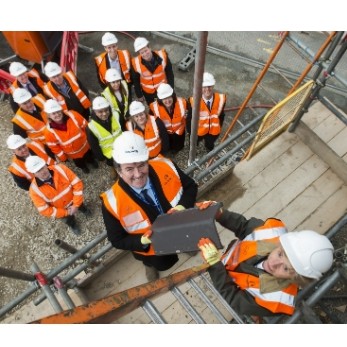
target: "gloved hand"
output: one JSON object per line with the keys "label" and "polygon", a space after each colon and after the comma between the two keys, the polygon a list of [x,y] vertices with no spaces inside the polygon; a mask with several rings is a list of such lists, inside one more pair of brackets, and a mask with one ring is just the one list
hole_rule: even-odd
{"label": "gloved hand", "polygon": [[148,230],[145,234],[143,234],[141,238],[141,242],[143,245],[147,245],[152,243],[151,239],[150,241],[150,237],[152,234],[152,230]]}
{"label": "gloved hand", "polygon": [[184,209],[186,208],[182,205],[178,205],[174,207],[167,211],[167,214],[172,214],[178,211],[186,210]]}
{"label": "gloved hand", "polygon": [[215,264],[220,261],[221,257],[221,256],[218,250],[214,244],[210,239],[206,238],[201,238],[198,244],[198,246],[202,253],[202,255],[205,261],[211,266]]}
{"label": "gloved hand", "polygon": [[[207,200],[207,201],[198,202],[194,205],[200,210],[204,210],[208,208],[208,207],[213,205],[217,203],[216,201]],[[223,211],[222,206],[217,212],[215,218],[217,221],[221,215]]]}
{"label": "gloved hand", "polygon": [[207,201],[198,202],[194,205],[196,205],[196,208],[197,206],[199,210],[203,210],[208,208],[208,207],[213,205],[217,203],[218,202],[214,201],[209,200]]}

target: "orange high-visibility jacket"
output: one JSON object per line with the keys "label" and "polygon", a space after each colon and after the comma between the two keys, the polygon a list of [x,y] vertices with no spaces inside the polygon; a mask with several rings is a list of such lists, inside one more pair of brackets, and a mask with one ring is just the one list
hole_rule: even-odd
{"label": "orange high-visibility jacket", "polygon": [[177,97],[177,102],[173,105],[174,109],[173,115],[172,119],[163,105],[161,105],[156,101],[150,104],[150,108],[154,115],[160,118],[163,122],[165,126],[168,133],[172,134],[176,133],[178,135],[182,135],[184,132],[186,124],[186,120],[187,102],[184,98]]}
{"label": "orange high-visibility jacket", "polygon": [[[43,121],[40,120],[34,117],[30,114],[19,108],[15,115],[11,121],[17,125],[21,128],[26,131],[28,137],[32,140],[41,141],[39,142],[45,143],[45,139],[44,132],[46,128],[47,122],[48,122],[47,117],[44,111],[39,111]],[[43,97],[41,94],[39,94],[32,98],[32,100],[39,109],[43,109],[40,106],[40,98]]]}
{"label": "orange high-visibility jacket", "polygon": [[[107,209],[115,218],[119,220],[124,229],[131,234],[143,234],[151,227],[151,223],[148,217],[142,208],[140,204],[138,204],[122,189],[117,181],[109,190],[101,194],[101,197]],[[176,206],[180,200],[183,193],[183,188],[180,180],[179,175],[171,161],[161,156],[154,159],[150,160],[150,164],[154,169],[157,174],[165,196],[170,203],[172,207]],[[148,252],[135,252],[147,256],[155,254],[152,244]]]}
{"label": "orange high-visibility jacket", "polygon": [[[64,72],[63,76],[65,80],[69,85],[76,96],[83,107],[85,109],[89,109],[87,108],[91,107],[91,102],[85,93],[81,90],[76,78],[75,74],[71,71],[69,71],[65,73]],[[65,101],[65,97],[56,90],[53,86],[52,82],[50,80],[46,85],[44,90],[46,94],[50,96],[51,98],[56,100],[62,106],[63,110],[67,110],[67,106]]]}
{"label": "orange high-visibility jacket", "polygon": [[88,143],[86,134],[85,129],[88,123],[78,112],[74,111],[65,111],[64,114],[68,116],[67,125],[67,131],[63,131],[58,129],[53,128],[48,124],[44,132],[46,140],[46,143],[52,151],[61,161],[65,161],[69,158],[73,159],[78,158],[82,158],[89,149],[90,148]]}
{"label": "orange high-visibility jacket", "polygon": [[[39,86],[43,91],[46,83],[41,79],[39,72],[36,69],[32,68],[32,69],[28,71],[28,76],[29,78],[33,78],[35,79],[38,86]],[[16,79],[12,84],[9,89],[9,91],[12,95],[14,91],[14,90],[19,88],[23,88],[18,84],[18,80]]]}
{"label": "orange high-visibility jacket", "polygon": [[[288,280],[275,279],[272,275],[264,274],[258,277],[254,275],[242,272],[238,272],[237,268],[242,263],[260,254],[258,248],[258,242],[264,242],[272,244],[276,247],[279,236],[287,232],[285,225],[280,220],[274,219],[268,219],[263,226],[256,229],[244,239],[235,241],[232,245],[223,255],[221,260],[233,281],[243,290],[245,290],[253,296],[257,304],[269,310],[274,313],[278,313],[293,314],[295,308],[294,303],[299,287],[295,284],[288,284]],[[265,292],[262,287],[262,283],[270,281],[275,282],[277,289],[269,292]]]}
{"label": "orange high-visibility jacket", "polygon": [[[17,176],[25,178],[30,181],[34,178],[34,175],[26,170],[25,163],[25,161],[21,160],[15,155],[14,155],[12,159],[12,162],[8,169],[10,172]],[[27,144],[27,147],[38,156],[45,160],[46,164],[49,166],[54,165],[56,162],[49,156],[47,154],[44,148],[40,142],[35,141],[31,141],[31,142]]]}
{"label": "orange high-visibility jacket", "polygon": [[[120,65],[124,78],[128,84],[129,83],[131,82],[130,74],[131,62],[131,56],[129,51],[127,50],[117,50]],[[104,52],[98,56],[93,59],[95,59],[95,63],[98,69],[99,76],[101,81],[102,81],[106,86],[107,82],[105,79],[105,75],[108,68],[107,63],[107,52]]]}
{"label": "orange high-visibility jacket", "polygon": [[34,178],[30,186],[29,191],[30,196],[35,206],[38,210],[40,214],[46,217],[61,218],[68,216],[67,207],[72,206],[80,207],[83,202],[83,182],[79,179],[75,173],[66,166],[62,164],[59,164],[48,167],[53,173],[53,177],[54,187],[47,183],[40,185],[37,184],[37,178]]}
{"label": "orange high-visibility jacket", "polygon": [[167,80],[165,70],[168,60],[167,53],[164,48],[158,51],[153,51],[157,54],[162,58],[162,63],[156,69],[153,73],[147,69],[147,67],[141,63],[141,57],[140,55],[132,59],[132,64],[133,68],[140,76],[140,84],[143,91],[148,94],[152,94],[155,93],[161,83],[167,83]]}
{"label": "orange high-visibility jacket", "polygon": [[144,131],[134,127],[132,121],[127,121],[126,126],[127,130],[132,131],[137,134],[144,138],[147,147],[149,151],[149,157],[154,158],[160,154],[162,146],[161,145],[161,140],[158,127],[155,121],[156,117],[151,115],[147,115],[147,122]]}
{"label": "orange high-visibility jacket", "polygon": [[[219,135],[221,131],[221,127],[219,117],[225,105],[226,101],[226,94],[214,93],[213,102],[212,106],[210,111],[202,98],[200,104],[200,110],[198,128],[198,136],[203,136],[207,134],[215,135]],[[190,104],[193,105],[193,97],[190,97]]]}

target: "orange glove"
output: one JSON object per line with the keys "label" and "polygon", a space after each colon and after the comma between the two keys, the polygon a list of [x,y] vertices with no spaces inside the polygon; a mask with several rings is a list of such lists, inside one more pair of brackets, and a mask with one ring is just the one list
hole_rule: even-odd
{"label": "orange glove", "polygon": [[214,244],[210,239],[206,238],[201,238],[198,244],[198,246],[202,253],[202,255],[205,261],[211,266],[215,264],[220,261],[221,257],[221,256],[218,250]]}
{"label": "orange glove", "polygon": [[174,207],[167,211],[167,214],[172,214],[179,211],[185,210],[185,207],[181,205],[178,205]]}
{"label": "orange glove", "polygon": [[152,243],[152,240],[151,242],[150,238],[152,234],[152,230],[150,228],[146,233],[142,235],[141,240],[141,242],[143,245],[147,245]]}
{"label": "orange glove", "polygon": [[209,200],[207,201],[198,202],[194,205],[196,205],[196,208],[197,206],[199,210],[203,210],[208,208],[208,207],[213,205],[218,202],[214,201],[211,201]]}
{"label": "orange glove", "polygon": [[[216,201],[211,201],[209,200],[207,201],[198,202],[194,205],[200,210],[204,210],[213,205],[217,203]],[[221,215],[223,211],[221,207],[217,212],[215,218],[217,221]]]}

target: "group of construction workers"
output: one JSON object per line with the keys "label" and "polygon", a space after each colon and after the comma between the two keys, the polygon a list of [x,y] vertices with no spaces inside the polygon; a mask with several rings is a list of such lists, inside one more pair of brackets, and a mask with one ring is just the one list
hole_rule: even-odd
{"label": "group of construction workers", "polygon": [[[131,251],[135,259],[143,262],[148,282],[160,278],[160,272],[170,269],[179,259],[177,254],[157,255],[151,240],[151,226],[159,215],[177,213],[193,207],[204,210],[216,202],[212,201],[197,202],[198,184],[165,154],[176,153],[184,148],[186,134],[191,132],[193,98],[176,97],[172,65],[165,49],[151,50],[147,38],[139,37],[134,40],[134,50],[137,56],[132,57],[129,51],[118,49],[118,40],[114,33],[106,32],[100,40],[105,51],[93,59],[102,91],[92,101],[87,89],[72,71],[66,71],[53,61],[44,65],[44,73],[31,69],[18,62],[11,63],[9,70],[16,79],[11,88],[11,97],[13,132],[7,139],[7,147],[14,152],[9,170],[18,186],[27,191],[40,214],[47,217],[62,218],[76,235],[81,233],[75,218],[78,211],[90,217],[92,212],[84,203],[83,181],[63,163],[69,159],[87,175],[91,168],[97,169],[100,161],[105,161],[115,182],[111,188],[101,194],[103,218],[109,240],[115,248]],[[309,281],[319,279],[333,264],[333,248],[328,238],[313,231],[289,232],[281,221],[271,218],[265,221],[254,218],[248,220],[239,214],[222,209],[215,218],[220,224],[234,232],[237,237],[222,255],[210,239],[205,239],[203,229],[198,247],[202,256],[209,265],[209,273],[214,284],[231,306],[244,313],[262,316],[293,313],[298,289]],[[212,151],[223,126],[226,95],[214,91],[215,77],[206,71],[203,76],[198,125],[198,142],[202,142],[208,151]]]}

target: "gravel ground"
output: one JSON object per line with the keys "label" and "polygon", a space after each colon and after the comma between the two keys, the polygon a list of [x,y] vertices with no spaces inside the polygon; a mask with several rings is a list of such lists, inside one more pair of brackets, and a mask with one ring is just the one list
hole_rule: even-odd
{"label": "gravel ground", "polygon": [[[85,184],[85,196],[87,204],[93,212],[93,216],[88,219],[82,214],[78,214],[77,219],[81,226],[82,235],[78,236],[74,235],[63,222],[42,217],[33,205],[27,192],[17,187],[7,169],[11,161],[12,153],[6,146],[6,139],[12,132],[12,124],[10,120],[12,113],[8,101],[3,101],[0,105],[0,117],[2,121],[0,125],[1,140],[0,147],[1,157],[0,178],[1,211],[0,224],[1,231],[0,235],[1,267],[31,274],[30,268],[33,262],[36,262],[40,269],[45,272],[60,264],[66,257],[66,253],[55,245],[55,240],[59,239],[64,241],[78,249],[95,238],[104,229],[100,206],[99,194],[110,187],[112,183],[108,169],[103,162],[97,170],[93,169],[89,175],[85,174],[71,162],[65,164],[75,171]],[[0,307],[10,301],[28,287],[28,283],[23,281],[4,277],[0,277]]]}

